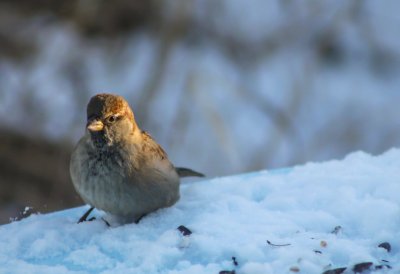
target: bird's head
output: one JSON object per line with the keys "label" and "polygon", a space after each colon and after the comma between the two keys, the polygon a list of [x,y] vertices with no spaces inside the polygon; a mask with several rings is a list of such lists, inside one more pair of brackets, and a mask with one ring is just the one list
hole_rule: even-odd
{"label": "bird's head", "polygon": [[96,146],[112,145],[119,142],[133,134],[137,128],[133,113],[127,101],[121,96],[110,94],[98,94],[91,98],[87,106],[87,123],[86,127],[91,137],[91,139]]}

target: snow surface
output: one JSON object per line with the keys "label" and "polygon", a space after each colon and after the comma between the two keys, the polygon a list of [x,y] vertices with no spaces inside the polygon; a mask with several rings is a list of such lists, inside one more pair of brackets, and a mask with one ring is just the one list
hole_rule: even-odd
{"label": "snow surface", "polygon": [[[183,273],[187,274],[202,273],[218,273],[223,270],[234,270],[238,273],[293,273],[298,270],[302,273],[321,273],[325,270],[340,267],[351,267],[358,263],[371,262],[376,265],[389,264],[392,270],[382,270],[378,273],[400,273],[400,182],[400,150],[393,149],[378,157],[359,152],[350,155],[343,160],[323,163],[313,163],[286,169],[258,172],[183,184],[181,199],[175,206],[161,210],[146,217],[140,223],[108,228],[101,219],[79,224],[75,223],[88,206],[42,215],[34,215],[20,221],[0,226],[0,273]],[[189,236],[183,236],[176,228],[182,224],[194,232]],[[377,246],[383,242],[391,243],[391,252]],[[267,240],[274,244],[291,244],[279,247],[267,244]],[[331,233],[337,225],[342,227],[337,234]],[[233,265],[232,256],[236,257],[237,266]],[[93,214],[99,216],[104,213],[98,211]]]}

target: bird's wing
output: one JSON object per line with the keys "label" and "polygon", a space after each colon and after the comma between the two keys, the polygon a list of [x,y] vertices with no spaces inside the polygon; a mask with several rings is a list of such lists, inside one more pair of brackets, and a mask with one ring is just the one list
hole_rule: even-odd
{"label": "bird's wing", "polygon": [[150,134],[145,131],[142,131],[143,145],[143,152],[152,157],[158,160],[163,160],[168,158],[167,154],[159,144],[155,142],[155,141],[151,136]]}
{"label": "bird's wing", "polygon": [[168,167],[168,169],[175,169],[175,170],[179,177],[192,177],[190,176],[199,177],[204,177],[204,175],[188,168],[178,167],[174,167],[170,162],[168,159],[167,153],[163,150],[161,146],[155,142],[151,135],[144,131],[142,131],[142,135],[144,142],[144,144],[143,151],[148,155],[155,161],[157,165]]}

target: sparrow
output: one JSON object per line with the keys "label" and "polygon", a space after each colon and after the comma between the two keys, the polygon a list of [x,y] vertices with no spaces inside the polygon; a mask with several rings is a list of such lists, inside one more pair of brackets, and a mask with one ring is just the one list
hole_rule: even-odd
{"label": "sparrow", "polygon": [[166,153],[163,149],[149,134],[138,127],[132,109],[123,97],[116,95],[103,93],[93,96],[87,106],[87,122],[85,134],[79,141],[72,153],[70,163],[70,175],[75,189],[85,203],[92,207],[80,218],[79,222],[86,221],[89,214],[95,207],[117,218],[118,222],[123,223],[137,222],[144,216],[161,208],[169,207],[175,204],[180,198],[180,177],[194,176],[203,177],[204,175],[187,168],[176,167],[170,162]]}

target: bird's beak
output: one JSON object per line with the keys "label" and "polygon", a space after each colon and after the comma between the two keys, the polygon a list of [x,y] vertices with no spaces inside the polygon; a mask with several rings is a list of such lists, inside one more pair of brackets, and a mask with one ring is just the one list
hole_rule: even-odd
{"label": "bird's beak", "polygon": [[99,120],[95,119],[91,120],[89,120],[87,124],[87,129],[92,132],[97,132],[103,130],[104,126],[103,122]]}

